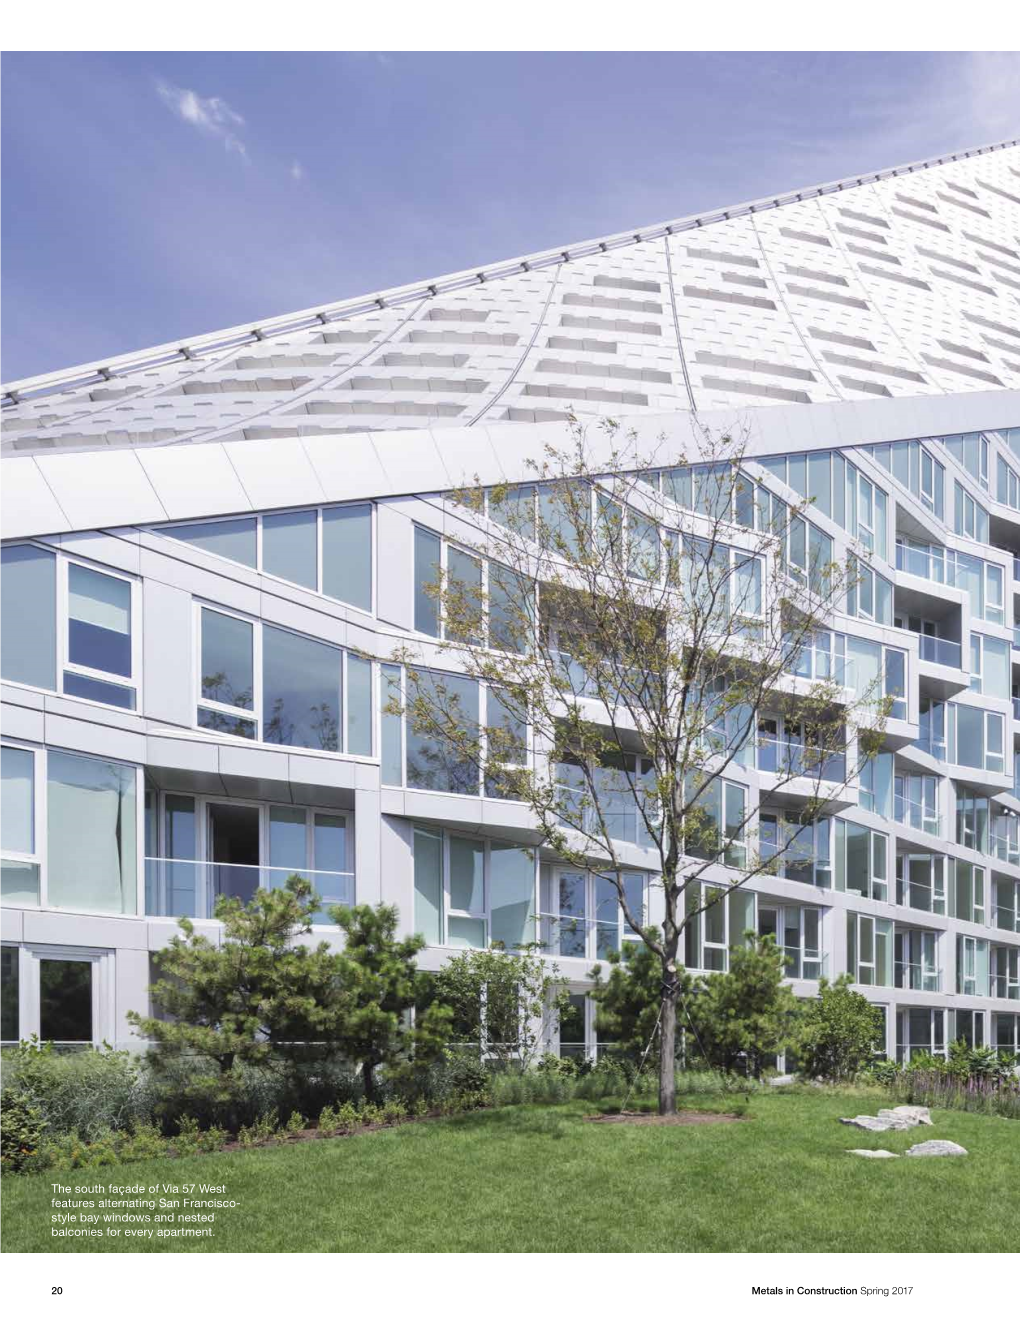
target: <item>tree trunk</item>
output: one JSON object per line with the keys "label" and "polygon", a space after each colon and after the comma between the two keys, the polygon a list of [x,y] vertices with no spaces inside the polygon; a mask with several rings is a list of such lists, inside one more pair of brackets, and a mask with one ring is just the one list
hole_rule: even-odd
{"label": "tree trunk", "polygon": [[675,1052],[678,983],[675,960],[667,958],[663,962],[663,973],[661,999],[659,1071],[659,1111],[661,1115],[674,1114],[676,1110]]}
{"label": "tree trunk", "polygon": [[374,1062],[363,1061],[362,1066],[363,1082],[366,1101],[374,1104],[376,1101],[376,1084],[374,1074]]}

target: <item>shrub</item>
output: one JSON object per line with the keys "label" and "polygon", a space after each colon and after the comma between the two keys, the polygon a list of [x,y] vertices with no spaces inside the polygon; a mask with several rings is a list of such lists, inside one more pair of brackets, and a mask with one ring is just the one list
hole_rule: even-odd
{"label": "shrub", "polygon": [[158,1127],[150,1123],[136,1122],[127,1136],[121,1138],[117,1147],[120,1161],[125,1162],[141,1161],[166,1156],[170,1147],[170,1141],[164,1137]]}
{"label": "shrub", "polygon": [[194,1154],[212,1152],[223,1147],[228,1138],[228,1134],[224,1129],[212,1127],[202,1131],[196,1119],[187,1116],[177,1118],[178,1133],[172,1142],[174,1151],[178,1157],[190,1156]]}
{"label": "shrub", "polygon": [[299,1111],[292,1112],[283,1129],[286,1132],[292,1134],[300,1132],[304,1130],[306,1125],[306,1119]]}
{"label": "shrub", "polygon": [[278,1112],[274,1109],[269,1113],[260,1115],[250,1126],[242,1126],[238,1132],[237,1139],[242,1148],[254,1148],[267,1142],[275,1136],[279,1128]]}
{"label": "shrub", "polygon": [[139,1059],[128,1052],[115,1051],[105,1046],[66,1053],[56,1051],[52,1043],[41,1044],[33,1040],[2,1051],[3,1086],[39,1110],[51,1136],[73,1133],[89,1141],[107,1132],[127,1129],[133,1121],[151,1119]]}
{"label": "shrub", "polygon": [[823,977],[819,983],[819,998],[807,1005],[802,1017],[797,1052],[806,1075],[836,1081],[851,1080],[873,1062],[875,1052],[881,1048],[883,1029],[882,1012],[862,995],[852,991],[850,976],[844,973],[833,984]]}
{"label": "shrub", "polygon": [[0,1170],[5,1174],[31,1171],[40,1165],[40,1144],[47,1125],[39,1108],[33,1105],[25,1095],[16,1094],[12,1091],[4,1090],[0,1096]]}

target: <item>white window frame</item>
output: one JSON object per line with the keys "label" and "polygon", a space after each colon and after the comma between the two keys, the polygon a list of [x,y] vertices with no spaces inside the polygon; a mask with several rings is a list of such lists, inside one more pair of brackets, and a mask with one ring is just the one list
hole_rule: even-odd
{"label": "white window frame", "polygon": [[[939,852],[899,852],[896,859],[897,873],[897,905],[926,914],[946,916],[948,911],[947,884],[947,857]],[[928,861],[929,882],[913,883],[910,877],[910,862],[916,860]],[[913,885],[927,890],[931,903],[929,908],[910,906],[910,890]],[[901,872],[901,860],[904,866]]]}
{"label": "white window frame", "polygon": [[[138,580],[122,572],[62,553],[58,558],[57,588],[59,688],[64,693],[64,673],[68,672],[89,679],[134,690],[135,702],[133,709],[95,699],[82,700],[78,695],[66,695],[70,699],[97,703],[106,708],[139,713],[143,712],[142,677],[143,637],[141,606],[141,585]],[[127,677],[85,666],[70,660],[70,589],[69,582],[71,566],[76,566],[127,584],[130,595],[130,623],[131,675]]]}
{"label": "white window frame", "polygon": [[[144,858],[144,793],[143,766],[134,762],[61,746],[42,746],[4,737],[3,745],[26,750],[34,755],[35,853],[31,856],[11,851],[3,851],[3,859],[39,865],[39,900],[37,904],[4,901],[3,905],[14,909],[37,911],[50,910],[57,913],[132,919],[143,916],[145,895]],[[50,752],[131,769],[135,777],[136,885],[134,911],[107,911],[50,905],[48,891],[48,758]]]}
{"label": "white window frame", "polygon": [[[201,886],[196,888],[196,898],[201,891],[206,915],[212,915],[209,868],[221,862],[211,858],[212,844],[208,813],[213,805],[228,805],[253,809],[259,810],[259,866],[246,866],[259,869],[259,886],[271,886],[273,876],[284,870],[310,875],[308,879],[315,887],[317,874],[338,872],[351,875],[355,901],[357,894],[357,881],[355,873],[355,816],[353,811],[326,805],[298,805],[272,800],[258,800],[186,791],[168,791],[151,783],[146,787],[156,795],[156,856],[144,854],[145,841],[143,832],[143,864],[193,864],[201,873]],[[273,809],[299,810],[305,814],[305,858],[312,862],[302,868],[270,864],[271,830],[271,813]],[[166,856],[166,798],[168,794],[192,799],[195,804],[195,860]],[[318,869],[314,850],[314,829],[316,814],[343,819],[345,824],[345,868],[339,871]],[[171,918],[146,909],[145,867],[143,871],[142,904],[138,914],[150,919]],[[313,925],[333,930],[335,926]]]}
{"label": "white window frame", "polygon": [[[30,909],[43,908],[45,904],[45,871],[47,834],[46,751],[43,747],[4,737],[1,742],[3,747],[24,751],[33,757],[33,783],[32,806],[33,817],[32,832],[34,849],[31,853],[2,848],[2,859],[9,862],[36,866],[39,880],[39,902]],[[13,904],[5,899],[4,906]]]}
{"label": "white window frame", "polygon": [[[597,899],[598,879],[609,880],[615,889],[615,883],[607,872],[557,865],[550,868],[548,881],[550,909],[540,915],[550,953],[556,959],[583,960],[587,961],[604,959],[598,955],[598,926],[609,927],[610,921],[598,918]],[[563,915],[560,910],[560,875],[584,875],[584,913],[582,917]],[[576,925],[576,930],[584,935],[583,955],[567,956],[559,952],[559,926],[562,921]],[[616,926],[620,953],[626,943],[641,943],[641,936],[630,929],[617,893]],[[644,923],[648,923],[649,878],[645,870],[635,869],[621,869],[621,873],[642,878],[642,912]]]}
{"label": "white window frame", "polygon": [[991,985],[989,992],[992,997],[1014,1001],[1020,1001],[1020,948],[999,943],[990,946],[989,957],[989,970]]}
{"label": "white window frame", "polygon": [[[934,1056],[946,1058],[948,1054],[948,1038],[947,1009],[943,1007],[913,1007],[901,1005],[898,1009],[897,1035],[896,1044],[898,1061],[909,1062],[912,1051],[927,1052]],[[911,1012],[924,1012],[928,1017],[928,1040],[926,1044],[910,1044],[908,1034],[903,1033],[904,1027],[909,1027]],[[941,1016],[942,1034],[942,1044],[940,1045],[934,1028]]]}
{"label": "white window frame", "polygon": [[[377,615],[378,571],[377,543],[378,524],[376,503],[370,499],[346,502],[329,502],[314,506],[285,507],[239,515],[219,516],[171,521],[166,524],[149,526],[147,531],[168,539],[179,547],[189,547],[203,555],[212,556],[233,566],[240,565],[275,582],[326,598],[330,602],[340,603],[346,608],[372,616]],[[324,512],[335,509],[369,507],[370,579],[370,600],[368,609],[325,592],[323,548]],[[277,515],[297,515],[309,513],[316,514],[316,583],[314,587],[287,579],[264,568],[263,545],[263,517]],[[206,524],[226,524],[251,519],[255,520],[255,538],[256,554],[254,567],[176,537],[167,528],[196,528]]]}
{"label": "white window frame", "polygon": [[40,961],[45,960],[88,963],[94,967],[91,984],[92,1006],[92,1040],[74,1041],[99,1047],[105,1042],[116,1043],[115,953],[108,949],[28,942],[4,944],[18,950],[19,1039],[26,1040],[36,1037],[41,1040],[41,982]]}

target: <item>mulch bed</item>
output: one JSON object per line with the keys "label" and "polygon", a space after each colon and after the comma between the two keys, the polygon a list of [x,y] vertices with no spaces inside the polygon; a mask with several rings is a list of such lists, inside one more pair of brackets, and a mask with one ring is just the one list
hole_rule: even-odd
{"label": "mulch bed", "polygon": [[665,1116],[653,1113],[627,1111],[618,1113],[591,1115],[586,1116],[585,1120],[590,1122],[647,1125],[695,1125],[717,1123],[733,1123],[746,1120],[736,1114],[698,1111],[687,1111]]}

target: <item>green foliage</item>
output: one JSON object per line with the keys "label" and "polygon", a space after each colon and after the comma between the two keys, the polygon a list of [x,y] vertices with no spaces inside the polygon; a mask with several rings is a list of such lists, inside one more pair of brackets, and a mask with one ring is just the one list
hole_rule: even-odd
{"label": "green foliage", "polygon": [[306,1119],[301,1113],[295,1110],[289,1117],[283,1129],[287,1133],[293,1134],[303,1131],[306,1127]]}
{"label": "green foliage", "polygon": [[569,1005],[569,991],[556,965],[548,966],[537,953],[529,949],[513,952],[495,948],[465,951],[448,961],[434,977],[432,994],[452,1011],[452,1030],[459,1042],[478,1042],[486,1057],[504,1066],[527,1069],[532,1063],[554,1024]]}
{"label": "green foliage", "polygon": [[[594,986],[591,995],[596,1004],[596,1029],[600,1043],[613,1043],[617,1053],[636,1062],[640,1060],[653,1036],[654,1040],[648,1061],[657,1061],[660,1036],[656,1029],[662,994],[662,967],[660,958],[647,946],[630,945],[625,959],[618,953],[609,954],[609,979],[603,979],[601,965],[593,966]],[[693,981],[682,969],[679,973],[679,993],[686,1000],[693,992]],[[677,1018],[676,1051],[680,1051],[682,1018]],[[648,929],[649,938],[654,937],[655,930]]]}
{"label": "green foliage", "polygon": [[440,1002],[432,1002],[410,1026],[407,1015],[425,995],[427,980],[417,969],[414,958],[426,943],[420,935],[397,939],[398,912],[396,906],[333,906],[329,913],[345,934],[344,951],[338,956],[339,978],[345,993],[340,1039],[344,1056],[360,1063],[366,1098],[375,1104],[381,1097],[377,1069],[406,1064],[412,1059],[419,1066],[440,1054],[448,1038],[450,1011]]}
{"label": "green foliage", "polygon": [[243,1148],[251,1148],[264,1144],[275,1137],[279,1129],[279,1118],[275,1109],[269,1113],[260,1115],[251,1126],[244,1126],[239,1129],[237,1137],[239,1145]]}
{"label": "green foliage", "polygon": [[203,1153],[213,1152],[223,1147],[228,1138],[228,1133],[223,1128],[211,1127],[202,1131],[196,1119],[186,1116],[177,1118],[177,1133],[172,1142],[173,1149],[178,1158]]}
{"label": "green foliage", "polygon": [[884,1032],[882,1013],[862,995],[852,991],[850,974],[844,974],[831,983],[823,977],[819,983],[819,997],[804,1009],[797,1041],[797,1053],[807,1076],[842,1082],[851,1080],[871,1063],[875,1054],[882,1049]]}
{"label": "green foliage", "polygon": [[144,1161],[161,1157],[168,1153],[171,1145],[169,1139],[164,1137],[159,1127],[154,1124],[136,1121],[129,1134],[121,1138],[116,1147],[120,1162]]}
{"label": "green foliage", "polygon": [[324,941],[312,947],[293,940],[308,933],[321,902],[307,881],[293,874],[280,889],[259,889],[247,905],[235,897],[219,897],[214,914],[224,925],[219,945],[197,932],[188,918],[178,920],[182,935],[176,935],[158,955],[160,978],[150,989],[154,1003],[170,1020],[129,1012],[128,1019],[153,1046],[151,1057],[156,1068],[185,1055],[197,1055],[212,1063],[229,1098],[239,1065],[264,1066],[273,1062],[318,1060],[336,1053],[348,1000],[341,975],[340,958]]}
{"label": "green foliage", "polygon": [[149,1112],[140,1060],[127,1052],[117,1052],[105,1046],[67,1053],[57,1051],[50,1042],[41,1045],[34,1039],[2,1051],[3,1087],[39,1110],[51,1136],[73,1132],[89,1141],[106,1131],[127,1129],[135,1119],[145,1119]]}
{"label": "green foliage", "polygon": [[729,970],[699,982],[691,1007],[691,1016],[709,1066],[731,1073],[739,1070],[757,1079],[761,1078],[771,1057],[793,1043],[800,1006],[785,982],[785,957],[771,935],[760,937],[752,931],[745,933],[746,945],[731,947],[729,955]]}
{"label": "green foliage", "polygon": [[0,1170],[4,1173],[19,1173],[34,1170],[39,1164],[39,1153],[41,1141],[47,1125],[39,1108],[33,1105],[26,1096],[6,1089],[0,1093]]}

